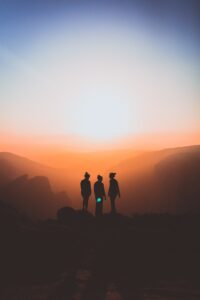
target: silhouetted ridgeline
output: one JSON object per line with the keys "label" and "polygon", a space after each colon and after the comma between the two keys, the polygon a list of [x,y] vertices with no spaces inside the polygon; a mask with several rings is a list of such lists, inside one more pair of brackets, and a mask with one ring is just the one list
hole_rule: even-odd
{"label": "silhouetted ridgeline", "polygon": [[16,178],[25,174],[27,174],[32,177],[37,175],[49,175],[54,169],[35,162],[28,159],[24,157],[10,153],[6,152],[0,152],[0,187],[8,183]]}
{"label": "silhouetted ridgeline", "polygon": [[122,192],[124,203],[120,201],[118,202],[122,212],[154,213],[164,213],[168,212],[177,214],[182,213],[192,213],[200,212],[200,146],[190,146],[188,147],[174,148],[148,152],[128,160],[126,160],[119,165],[113,168],[119,174],[118,178],[122,184]]}
{"label": "silhouetted ridgeline", "polygon": [[70,202],[67,195],[65,192],[55,193],[52,190],[48,178],[43,176],[39,176],[33,177],[29,179],[27,174],[22,176],[18,177],[12,181],[1,187],[0,192],[0,200],[10,204],[21,212],[25,213],[27,216],[38,219],[42,219],[50,217],[55,217],[57,209]]}
{"label": "silhouetted ridgeline", "polygon": [[[158,151],[140,152],[116,165],[109,166],[110,162],[108,161],[108,171],[104,174],[103,172],[105,186],[107,186],[108,175],[111,169],[116,170],[121,190],[121,199],[116,201],[117,209],[124,214],[139,213],[173,213],[177,214],[182,213],[193,213],[200,212],[200,146],[192,146],[166,149]],[[78,208],[81,204],[81,198],[79,184],[80,178],[77,179],[76,171],[71,166],[67,169],[58,169],[50,168],[14,154],[1,152],[0,155],[0,190],[6,185],[10,186],[7,190],[4,200],[9,201],[16,202],[16,207],[19,207],[29,214],[30,213],[36,217],[44,217],[56,215],[56,210],[62,206],[69,205],[69,196],[73,199],[72,206]],[[23,192],[23,196],[18,197],[17,193],[21,193],[19,188],[15,188],[16,192],[9,194],[8,189],[13,189],[16,184],[27,185]],[[48,180],[44,177],[48,177],[54,191],[66,190],[67,195],[61,194],[54,196],[50,190]],[[94,198],[93,193],[89,203],[89,209],[91,209]],[[20,176],[25,174],[29,174],[30,180]],[[105,204],[105,209],[109,210],[109,204]],[[93,182],[97,173],[91,176]],[[56,206],[52,203],[56,196]],[[39,203],[45,203],[39,209]],[[61,206],[57,203],[64,201]],[[85,159],[87,163],[87,155],[85,154]],[[58,189],[58,181],[61,188]],[[34,206],[33,201],[33,197],[36,204]],[[16,180],[15,184],[10,181]],[[29,196],[28,189],[32,195]],[[16,178],[21,177],[21,180]],[[31,202],[29,207],[29,201]],[[37,177],[34,179],[30,178]]]}
{"label": "silhouetted ridgeline", "polygon": [[168,211],[180,213],[200,212],[200,154],[199,147],[193,149],[193,151],[178,154],[174,154],[166,158],[155,166],[155,174],[157,182],[160,188],[160,194],[163,198],[163,204],[167,209]]}
{"label": "silhouetted ridgeline", "polygon": [[6,152],[0,152],[0,187],[1,187],[20,176],[27,174],[29,177],[42,176],[48,177],[54,190],[58,191],[62,190],[62,187],[66,187],[66,182],[68,182],[68,172],[65,172],[65,176],[64,179],[62,175],[60,169],[53,168],[31,160],[25,157]]}

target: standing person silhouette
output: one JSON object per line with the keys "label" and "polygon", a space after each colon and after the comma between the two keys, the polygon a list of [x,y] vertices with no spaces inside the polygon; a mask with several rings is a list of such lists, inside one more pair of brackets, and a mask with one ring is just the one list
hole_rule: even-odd
{"label": "standing person silhouette", "polygon": [[118,182],[114,177],[115,177],[116,173],[111,172],[109,175],[110,179],[110,183],[109,187],[108,196],[110,197],[111,205],[111,213],[114,214],[116,213],[115,200],[118,195],[120,198],[120,191],[119,187]]}
{"label": "standing person silhouette", "polygon": [[83,198],[83,206],[82,210],[87,212],[88,206],[89,197],[91,196],[91,184],[89,180],[90,176],[91,175],[87,172],[86,171],[84,175],[85,179],[82,180],[80,184],[81,188],[81,194]]}
{"label": "standing person silhouette", "polygon": [[102,216],[103,212],[103,202],[104,198],[106,200],[105,190],[104,188],[103,179],[104,178],[100,175],[97,176],[98,181],[95,182],[94,186],[94,190],[96,201],[96,209],[95,213],[96,217]]}

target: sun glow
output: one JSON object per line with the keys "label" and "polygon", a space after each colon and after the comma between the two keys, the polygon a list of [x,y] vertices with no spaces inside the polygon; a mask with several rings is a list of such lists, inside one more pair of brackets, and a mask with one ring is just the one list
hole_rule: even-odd
{"label": "sun glow", "polygon": [[58,20],[53,25],[40,28],[39,34],[31,39],[18,54],[6,48],[0,48],[0,54],[7,69],[0,70],[0,77],[3,83],[0,93],[0,98],[5,99],[0,106],[2,131],[27,135],[57,135],[79,137],[93,143],[100,142],[102,144],[136,134],[161,133],[167,132],[172,133],[189,131],[193,132],[199,129],[199,98],[197,77],[198,71],[195,60],[191,56],[187,56],[175,42],[171,45],[156,32],[152,33],[135,23],[121,22],[115,17],[105,19],[101,16],[94,20],[88,16]]}
{"label": "sun glow", "polygon": [[86,99],[79,99],[71,108],[72,113],[70,118],[71,130],[75,135],[79,135],[88,139],[95,141],[109,141],[113,139],[118,138],[127,134],[130,132],[130,117],[128,107],[126,102],[119,98],[120,97],[111,93],[102,93],[100,94],[88,96]]}

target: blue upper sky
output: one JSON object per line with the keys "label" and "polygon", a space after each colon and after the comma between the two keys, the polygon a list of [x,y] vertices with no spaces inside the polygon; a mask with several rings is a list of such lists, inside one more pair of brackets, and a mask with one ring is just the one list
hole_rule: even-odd
{"label": "blue upper sky", "polygon": [[131,1],[125,0],[114,0],[88,1],[80,0],[82,1],[52,0],[0,0],[0,43],[10,47],[19,47],[24,40],[28,41],[32,34],[37,34],[43,26],[58,19],[63,17],[67,18],[71,18],[74,13],[83,14],[88,14],[95,17],[99,15],[107,15],[108,18],[113,15],[117,15],[119,19],[126,20],[136,19],[140,21],[143,26],[151,26],[155,29],[161,31],[161,34],[167,32],[189,42],[191,47],[195,48],[199,45],[200,27],[200,0],[135,0]]}

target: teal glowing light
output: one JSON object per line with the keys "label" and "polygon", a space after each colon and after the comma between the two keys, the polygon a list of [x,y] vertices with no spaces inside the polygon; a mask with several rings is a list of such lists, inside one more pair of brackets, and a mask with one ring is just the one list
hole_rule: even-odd
{"label": "teal glowing light", "polygon": [[99,203],[103,200],[101,198],[97,198],[96,202]]}

